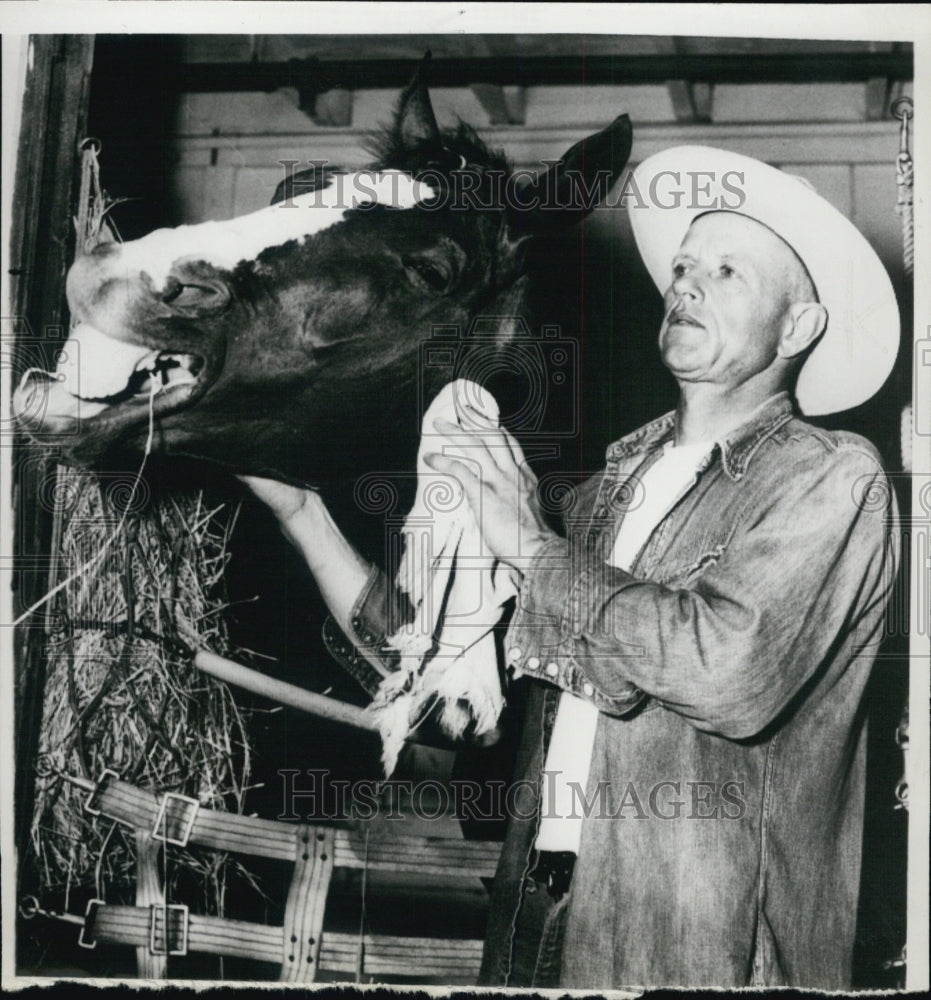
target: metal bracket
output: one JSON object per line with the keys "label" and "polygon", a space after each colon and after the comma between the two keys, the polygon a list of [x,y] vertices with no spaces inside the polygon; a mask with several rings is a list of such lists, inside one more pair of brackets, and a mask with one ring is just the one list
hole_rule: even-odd
{"label": "metal bracket", "polygon": [[[150,907],[150,922],[149,951],[151,955],[186,956],[188,949],[189,907],[184,904],[175,904],[153,903]],[[174,936],[175,927],[171,926],[174,922],[167,916],[171,912],[177,912],[180,916],[178,929],[180,938],[180,946],[172,949],[169,935]],[[162,914],[165,930],[164,939],[165,945],[163,949],[156,946],[158,918]]]}
{"label": "metal bracket", "polygon": [[[186,846],[190,837],[199,810],[200,804],[196,799],[173,792],[165,792],[161,799],[151,834],[152,839],[182,847]],[[180,827],[180,833],[176,836],[169,836],[167,807],[169,799],[182,804],[182,810],[177,822]]]}
{"label": "metal bracket", "polygon": [[108,816],[99,809],[94,807],[92,804],[94,800],[102,790],[106,782],[112,778],[119,779],[119,774],[111,769],[105,767],[101,772],[96,782],[94,789],[89,793],[84,805],[84,809],[89,815],[97,817],[103,815],[118,822],[122,822],[114,817]]}
{"label": "metal bracket", "polygon": [[104,904],[104,900],[97,898],[89,899],[85,912],[83,924],[79,935],[78,942],[79,946],[86,949],[92,950],[96,948],[97,942],[90,935],[96,916],[97,907]]}

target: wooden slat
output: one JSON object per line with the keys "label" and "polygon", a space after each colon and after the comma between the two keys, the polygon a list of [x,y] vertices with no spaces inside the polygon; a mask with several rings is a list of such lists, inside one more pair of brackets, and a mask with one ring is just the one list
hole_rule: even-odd
{"label": "wooden slat", "polygon": [[[359,831],[340,829],[335,831],[334,864],[338,868],[409,872],[432,876],[490,877],[495,873],[501,844],[491,841],[471,841],[424,837],[402,837],[389,841],[370,840],[366,850],[365,835]],[[225,813],[202,808],[197,811],[190,838],[191,843],[215,849],[293,862],[295,824]],[[126,782],[111,777],[95,797],[94,804],[107,816],[142,830],[151,830],[157,814],[159,801],[154,793],[136,788]]]}
{"label": "wooden slat", "polygon": [[[367,975],[404,975],[414,977],[445,977],[475,981],[479,972],[483,946],[481,940],[364,935],[362,939],[364,959],[362,972]],[[325,932],[320,953],[320,972],[351,973],[356,970],[359,945],[358,935]]]}
{"label": "wooden slat", "polygon": [[[188,937],[188,952],[205,953],[279,963],[282,947],[282,928],[223,918],[191,914],[189,918]],[[130,906],[104,905],[98,907],[89,937],[101,943],[115,943],[148,949],[150,941],[150,909]]]}
{"label": "wooden slat", "polygon": [[[323,932],[327,896],[334,867],[416,875],[428,882],[438,878],[471,881],[494,874],[500,851],[499,843],[424,837],[400,837],[390,840],[367,839],[365,831],[266,820],[198,809],[189,841],[209,847],[292,861],[295,865],[282,928],[190,914],[187,950],[280,963],[282,982],[312,982],[320,971],[349,976],[401,976],[471,982],[478,976],[482,943],[475,940],[367,935],[362,938],[362,955],[356,935]],[[147,842],[160,800],[153,794],[111,777],[100,788],[92,803],[105,815],[136,827],[138,841]],[[134,945],[139,951],[141,969],[165,964],[148,954],[151,912],[149,908],[102,906],[98,909],[92,934],[99,941]]]}
{"label": "wooden slat", "polygon": [[[481,940],[377,935],[365,934],[362,939],[364,960],[363,971],[366,975],[454,976],[458,979],[473,979],[477,976],[482,954]],[[278,962],[282,952],[291,942],[287,929],[248,922],[191,914],[188,920],[188,952],[243,957],[261,961]],[[102,905],[97,910],[90,937],[98,942],[121,944],[147,949],[149,945],[151,911],[147,908],[128,906]],[[319,935],[314,965],[322,972],[354,974],[357,970],[359,942],[358,935],[323,931]]]}
{"label": "wooden slat", "polygon": [[284,982],[312,982],[315,978],[319,960],[324,912],[334,863],[333,830],[302,825],[295,828],[295,870],[291,881],[285,912],[280,980]]}
{"label": "wooden slat", "polygon": [[353,831],[337,830],[335,843],[336,867],[341,868],[367,868],[373,871],[391,871],[416,873],[433,876],[490,877],[494,875],[501,849],[500,843],[487,841],[465,841],[419,837],[401,837],[390,842],[369,841],[367,852],[363,835]]}
{"label": "wooden slat", "polygon": [[[441,956],[464,956],[473,955],[476,951],[481,952],[482,942],[474,939],[442,938],[365,934],[362,939],[366,948],[385,956],[409,955],[414,951],[420,950],[427,953],[426,958]],[[331,954],[346,954],[355,953],[358,947],[358,936],[353,934],[343,934],[326,932],[324,944]]]}
{"label": "wooden slat", "polygon": [[[146,908],[153,904],[165,904],[164,888],[159,873],[158,857],[161,844],[152,838],[149,832],[136,829],[135,834],[136,858],[136,906]],[[167,957],[163,955],[153,955],[148,947],[139,946],[136,950],[137,967],[140,978],[149,980],[165,978],[167,971]]]}
{"label": "wooden slat", "polygon": [[[294,859],[294,824],[203,809],[198,809],[189,842],[210,848],[287,861]],[[159,799],[153,792],[137,788],[127,782],[112,778],[107,781],[94,799],[93,805],[107,816],[142,830],[151,830],[157,816]]]}
{"label": "wooden slat", "polygon": [[282,860],[293,860],[293,838],[294,824],[218,812],[201,809],[190,837],[192,841],[209,847]]}
{"label": "wooden slat", "polygon": [[[369,841],[367,855],[364,834],[342,829],[336,831],[334,850],[336,867],[402,871],[434,875],[490,877],[494,874],[500,850],[498,842],[470,841],[423,837],[400,837],[389,842]],[[288,861],[294,860],[294,824],[203,809],[198,810],[189,842],[216,849]],[[118,779],[109,779],[95,799],[95,805],[107,816],[140,829],[151,830],[158,810],[158,800],[154,793],[139,789]]]}

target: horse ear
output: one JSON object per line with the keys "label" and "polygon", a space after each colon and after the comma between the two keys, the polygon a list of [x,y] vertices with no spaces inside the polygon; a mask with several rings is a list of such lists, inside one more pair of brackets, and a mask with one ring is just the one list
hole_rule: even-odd
{"label": "horse ear", "polygon": [[441,145],[440,133],[425,81],[428,67],[432,56],[428,50],[409,84],[402,94],[399,102],[395,127],[395,142],[401,149],[413,149],[426,144]]}
{"label": "horse ear", "polygon": [[578,222],[606,198],[628,161],[632,145],[632,131],[629,117],[625,114],[618,117],[605,129],[576,143],[563,156],[535,181],[519,189],[508,201],[508,229],[512,239],[557,231]]}

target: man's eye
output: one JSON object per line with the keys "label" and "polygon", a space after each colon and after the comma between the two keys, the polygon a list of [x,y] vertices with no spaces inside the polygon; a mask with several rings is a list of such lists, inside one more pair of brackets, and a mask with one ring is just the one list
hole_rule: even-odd
{"label": "man's eye", "polygon": [[673,276],[677,278],[683,276],[686,272],[686,266],[682,263],[678,263],[673,265]]}
{"label": "man's eye", "polygon": [[734,276],[735,272],[733,268],[729,265],[724,264],[720,268],[720,274],[724,277],[729,278]]}

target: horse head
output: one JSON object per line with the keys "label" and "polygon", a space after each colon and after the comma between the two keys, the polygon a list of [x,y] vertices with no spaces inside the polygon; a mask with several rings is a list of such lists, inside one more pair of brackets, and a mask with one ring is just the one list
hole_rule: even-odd
{"label": "horse head", "polygon": [[591,210],[625,166],[632,141],[627,116],[577,144],[535,181],[520,185],[503,155],[488,149],[468,126],[439,130],[421,68],[400,98],[393,124],[378,138],[372,169],[342,173],[322,168],[285,177],[270,207],[232,220],[157,230],[136,241],[103,243],[77,258],[67,277],[67,297],[75,326],[55,373],[27,372],[14,395],[14,414],[29,434],[60,449],[67,462],[95,466],[149,443],[160,453],[203,459],[231,470],[311,485],[361,473],[384,454],[385,430],[416,437],[418,400],[428,403],[444,378],[443,368],[423,364],[423,346],[437,329],[469,331],[476,316],[497,318],[493,346],[503,347],[512,336],[522,290],[525,240],[569,225]]}

